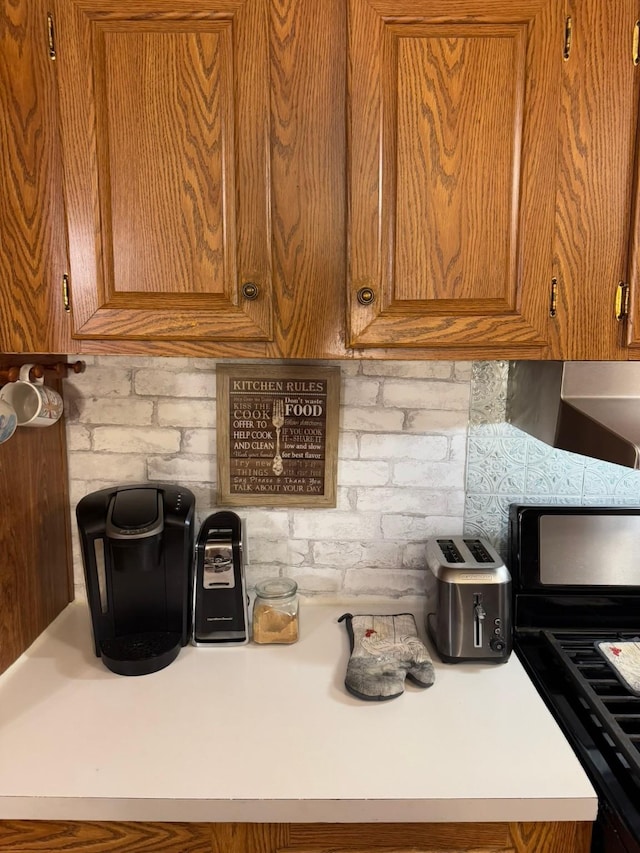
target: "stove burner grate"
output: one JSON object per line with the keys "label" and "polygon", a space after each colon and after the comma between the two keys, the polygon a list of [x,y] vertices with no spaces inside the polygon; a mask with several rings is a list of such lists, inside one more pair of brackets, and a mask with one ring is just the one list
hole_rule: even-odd
{"label": "stove burner grate", "polygon": [[562,664],[563,670],[575,687],[584,707],[589,710],[606,744],[617,752],[640,785],[640,698],[632,694],[618,679],[611,668],[595,648],[595,641],[619,641],[627,639],[637,639],[639,633],[609,632],[592,632],[586,633],[541,631],[542,635]]}

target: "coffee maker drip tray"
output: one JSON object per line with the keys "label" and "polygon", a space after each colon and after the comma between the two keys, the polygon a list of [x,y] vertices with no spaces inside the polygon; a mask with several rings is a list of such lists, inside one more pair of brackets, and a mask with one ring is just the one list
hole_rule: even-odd
{"label": "coffee maker drip tray", "polygon": [[138,633],[115,637],[105,638],[100,642],[100,650],[102,659],[107,668],[120,675],[143,675],[155,672],[169,665],[178,656],[182,643],[181,634],[174,632],[158,632]]}

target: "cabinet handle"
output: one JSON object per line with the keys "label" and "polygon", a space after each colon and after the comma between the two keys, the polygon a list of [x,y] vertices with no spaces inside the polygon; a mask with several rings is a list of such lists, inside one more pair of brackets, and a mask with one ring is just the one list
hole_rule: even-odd
{"label": "cabinet handle", "polygon": [[70,295],[69,277],[67,274],[63,274],[62,279],[62,293],[63,305],[65,312],[71,312]]}
{"label": "cabinet handle", "polygon": [[618,285],[616,293],[615,308],[615,316],[617,321],[621,321],[627,317],[629,312],[630,287],[628,283],[621,281]]}
{"label": "cabinet handle", "polygon": [[55,36],[53,15],[50,13],[47,14],[47,31],[48,53],[50,60],[56,60]]}
{"label": "cabinet handle", "polygon": [[245,282],[242,286],[241,290],[243,295],[246,300],[252,301],[256,299],[259,295],[259,289],[258,285],[252,282]]}
{"label": "cabinet handle", "polygon": [[357,292],[357,299],[359,303],[366,306],[372,304],[375,300],[375,293],[372,288],[368,287],[361,287]]}
{"label": "cabinet handle", "polygon": [[633,37],[633,63],[636,67],[640,62],[640,19],[635,22]]}
{"label": "cabinet handle", "polygon": [[557,314],[557,305],[558,283],[557,278],[553,277],[551,281],[549,315],[551,318],[555,318]]}
{"label": "cabinet handle", "polygon": [[564,61],[568,61],[570,57],[571,50],[572,44],[572,19],[570,16],[566,18],[565,25],[564,47],[563,52],[563,57]]}

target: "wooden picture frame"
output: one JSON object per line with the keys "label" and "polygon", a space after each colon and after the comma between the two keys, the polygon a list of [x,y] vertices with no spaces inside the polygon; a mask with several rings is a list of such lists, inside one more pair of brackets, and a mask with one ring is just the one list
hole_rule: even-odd
{"label": "wooden picture frame", "polygon": [[218,504],[228,506],[336,507],[337,463],[341,368],[275,365],[261,364],[217,365],[217,440]]}

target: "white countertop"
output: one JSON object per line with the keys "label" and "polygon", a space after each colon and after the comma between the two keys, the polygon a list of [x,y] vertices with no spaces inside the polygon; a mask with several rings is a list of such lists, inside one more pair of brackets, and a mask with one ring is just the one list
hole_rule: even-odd
{"label": "white countertop", "polygon": [[336,620],[344,611],[392,613],[408,609],[400,603],[356,607],[301,604],[301,640],[295,645],[183,649],[175,662],[159,673],[133,678],[112,674],[93,653],[87,604],[74,602],[0,679],[0,819],[34,819],[299,822],[442,821],[591,821],[596,817],[597,798],[582,768],[515,656],[503,665],[445,665],[434,656],[436,683],[424,690],[408,684],[402,697],[385,702],[363,702],[346,693],[343,682],[349,654],[347,631]]}

